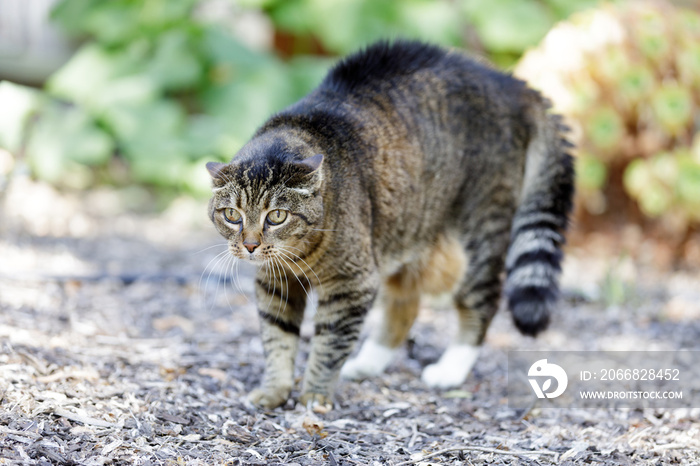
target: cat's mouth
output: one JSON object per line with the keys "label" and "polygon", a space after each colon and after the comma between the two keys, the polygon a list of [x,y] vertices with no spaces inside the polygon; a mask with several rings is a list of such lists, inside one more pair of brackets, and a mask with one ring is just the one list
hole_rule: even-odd
{"label": "cat's mouth", "polygon": [[249,251],[242,247],[238,245],[234,244],[229,244],[229,253],[237,259],[242,260],[253,263],[263,263],[267,260],[259,250]]}
{"label": "cat's mouth", "polygon": [[239,249],[231,251],[234,256],[239,259],[248,262],[256,264],[262,264],[268,262],[270,259],[267,254],[265,254],[261,251],[256,250],[252,252],[239,248]]}
{"label": "cat's mouth", "polygon": [[259,254],[255,253],[249,253],[246,251],[236,251],[231,254],[238,259],[253,263],[261,263],[267,260]]}
{"label": "cat's mouth", "polygon": [[254,263],[263,263],[268,261],[269,259],[259,254],[251,253],[243,253],[241,258],[249,262]]}

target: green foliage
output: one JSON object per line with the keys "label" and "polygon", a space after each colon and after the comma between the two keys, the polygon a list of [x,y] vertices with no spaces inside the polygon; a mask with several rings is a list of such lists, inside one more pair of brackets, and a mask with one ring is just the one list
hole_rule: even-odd
{"label": "green foliage", "polygon": [[477,0],[462,2],[464,10],[478,31],[485,47],[500,55],[522,53],[526,47],[534,46],[547,32],[555,19],[553,13],[547,6],[545,2],[529,2],[502,0]]}
{"label": "green foliage", "polygon": [[99,43],[113,46],[124,45],[135,40],[146,37],[155,38],[167,30],[190,29],[194,25],[189,19],[197,0],[64,0],[57,5],[53,12],[53,18],[70,33],[77,35],[87,35],[96,39]]}
{"label": "green foliage", "polygon": [[479,50],[501,65],[510,66],[528,48],[535,45],[555,22],[567,17],[574,12],[595,6],[600,0],[582,0],[575,2],[564,0],[435,0],[289,0],[249,0],[243,3],[258,6],[265,9],[280,29],[302,36],[311,35],[316,36],[327,50],[336,54],[343,54],[353,51],[359,46],[381,38],[402,37],[416,38],[451,46],[465,46],[465,37],[472,28],[476,34]]}
{"label": "green foliage", "polygon": [[7,82],[0,82],[0,100],[2,111],[0,114],[0,147],[3,147],[10,151],[15,153],[20,151],[26,135],[25,129],[31,117],[37,112],[43,101],[41,94],[33,89]]}
{"label": "green foliage", "polygon": [[63,174],[69,169],[76,164],[95,166],[105,164],[110,158],[114,148],[112,139],[102,130],[98,127],[88,114],[78,107],[65,108],[52,104],[45,107],[41,118],[37,122],[30,135],[27,147],[27,153],[31,167],[38,176],[53,182],[58,182]]}
{"label": "green foliage", "polygon": [[595,190],[599,189],[605,185],[607,178],[607,167],[602,161],[595,157],[588,154],[580,154],[576,160],[576,171],[578,179],[578,184],[580,188],[591,190]]}
{"label": "green foliage", "polygon": [[600,300],[604,303],[606,307],[616,307],[631,303],[635,297],[634,288],[629,272],[629,258],[626,256],[621,256],[608,266],[604,276],[599,284],[600,294]]}
{"label": "green foliage", "polygon": [[[627,167],[624,174],[624,185],[628,193],[637,200],[642,211],[647,215],[654,218],[669,214],[682,218],[687,222],[700,222],[700,157],[695,157],[686,149],[682,148],[670,153],[660,153],[649,159],[637,159],[631,162]],[[693,151],[700,154],[700,138],[696,138],[696,146]]]}
{"label": "green foliage", "polygon": [[614,151],[618,149],[624,135],[624,122],[613,107],[608,105],[604,105],[592,110],[586,123],[586,133],[591,141],[598,149],[602,153],[606,153]]}
{"label": "green foliage", "polygon": [[677,83],[663,84],[656,90],[652,96],[651,105],[656,119],[659,125],[671,135],[676,136],[684,134],[692,118],[692,107],[693,97],[691,92],[687,89],[682,87]]}
{"label": "green foliage", "polygon": [[17,125],[25,123],[28,110],[39,116],[28,140],[27,153],[30,165],[37,176],[57,184],[71,184],[69,173],[78,165],[104,167],[115,154],[128,163],[133,181],[161,187],[172,187],[202,194],[208,193],[210,182],[203,167],[206,160],[229,160],[266,117],[302,96],[319,82],[328,65],[327,60],[318,60],[312,65],[299,61],[284,63],[271,54],[251,51],[223,29],[193,19],[194,0],[111,0],[63,0],[52,15],[69,33],[90,38],[66,65],[49,79],[41,105],[36,102],[38,93],[4,82],[0,97],[15,101],[14,126],[0,123],[1,144],[14,150],[19,146]]}
{"label": "green foliage", "polygon": [[398,2],[390,0],[280,0],[264,2],[265,9],[277,25],[284,30],[300,35],[312,34],[318,37],[322,43],[329,51],[339,54],[349,53],[361,45],[378,39],[397,36],[419,38],[443,44],[456,46],[461,44],[461,27],[463,23],[451,3],[446,1],[408,0]]}
{"label": "green foliage", "polygon": [[[241,0],[236,8],[256,9],[272,20],[275,30],[291,40],[290,50],[283,49],[284,60],[273,51],[252,50],[237,39],[232,30],[201,20],[197,12],[203,0],[59,0],[51,18],[69,34],[84,40],[72,59],[49,79],[43,92],[8,83],[0,83],[0,145],[15,153],[23,153],[36,176],[55,184],[79,188],[102,182],[120,184],[135,183],[208,195],[210,182],[203,163],[209,160],[228,161],[267,117],[303,96],[322,80],[334,58],[329,56],[348,53],[377,39],[400,37],[417,38],[449,46],[471,46],[507,65],[528,47],[539,41],[553,22],[596,1],[569,2],[565,0],[336,0]],[[670,124],[680,124],[667,116],[679,99],[672,89],[659,96],[658,115]],[[684,59],[686,73],[693,77],[699,61],[691,48]],[[601,121],[601,137],[606,137],[606,121]]]}

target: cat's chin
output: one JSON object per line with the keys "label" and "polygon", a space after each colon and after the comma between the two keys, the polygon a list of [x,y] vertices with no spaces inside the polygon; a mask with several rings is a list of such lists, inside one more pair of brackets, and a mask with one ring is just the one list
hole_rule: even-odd
{"label": "cat's chin", "polygon": [[262,265],[266,263],[270,262],[270,259],[260,256],[256,255],[248,255],[246,256],[242,256],[244,257],[237,256],[237,258],[246,262],[256,265]]}

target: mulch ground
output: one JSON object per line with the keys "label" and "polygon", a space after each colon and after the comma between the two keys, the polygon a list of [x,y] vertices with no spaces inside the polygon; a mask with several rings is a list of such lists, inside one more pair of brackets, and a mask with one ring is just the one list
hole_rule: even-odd
{"label": "mulch ground", "polygon": [[[361,382],[340,382],[333,411],[325,414],[312,413],[293,401],[268,413],[251,406],[244,397],[261,379],[263,363],[249,267],[235,268],[221,253],[226,249],[205,218],[205,203],[181,199],[160,215],[138,215],[122,211],[118,193],[105,190],[79,196],[57,193],[45,186],[19,179],[4,195],[0,210],[0,464],[156,465],[161,464],[319,464],[342,465],[367,464],[698,464],[700,460],[700,407],[677,409],[543,409],[536,405],[525,413],[508,407],[506,395],[508,350],[700,349],[700,274],[689,270],[662,274],[644,268],[627,258],[571,249],[565,267],[564,298],[549,330],[536,340],[519,336],[506,312],[500,312],[490,330],[483,353],[468,381],[460,389],[444,392],[427,389],[420,381],[421,368],[439,358],[456,320],[443,300],[426,301],[407,348],[385,375]],[[307,318],[298,365],[301,374],[313,329]]]}

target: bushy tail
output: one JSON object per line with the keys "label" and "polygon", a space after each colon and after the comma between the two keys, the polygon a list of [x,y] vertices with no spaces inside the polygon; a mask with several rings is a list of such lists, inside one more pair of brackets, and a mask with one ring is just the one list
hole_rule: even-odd
{"label": "bushy tail", "polygon": [[505,295],[516,325],[522,333],[534,336],[548,325],[552,308],[558,297],[562,255],[561,247],[565,241],[564,233],[567,227],[569,214],[572,208],[574,188],[574,176],[573,159],[566,151],[572,146],[562,135],[568,128],[562,124],[559,116],[547,113],[547,104],[537,95],[538,104],[532,117],[534,132],[528,148],[524,182],[520,202],[513,221],[510,244],[506,260],[506,270]]}

